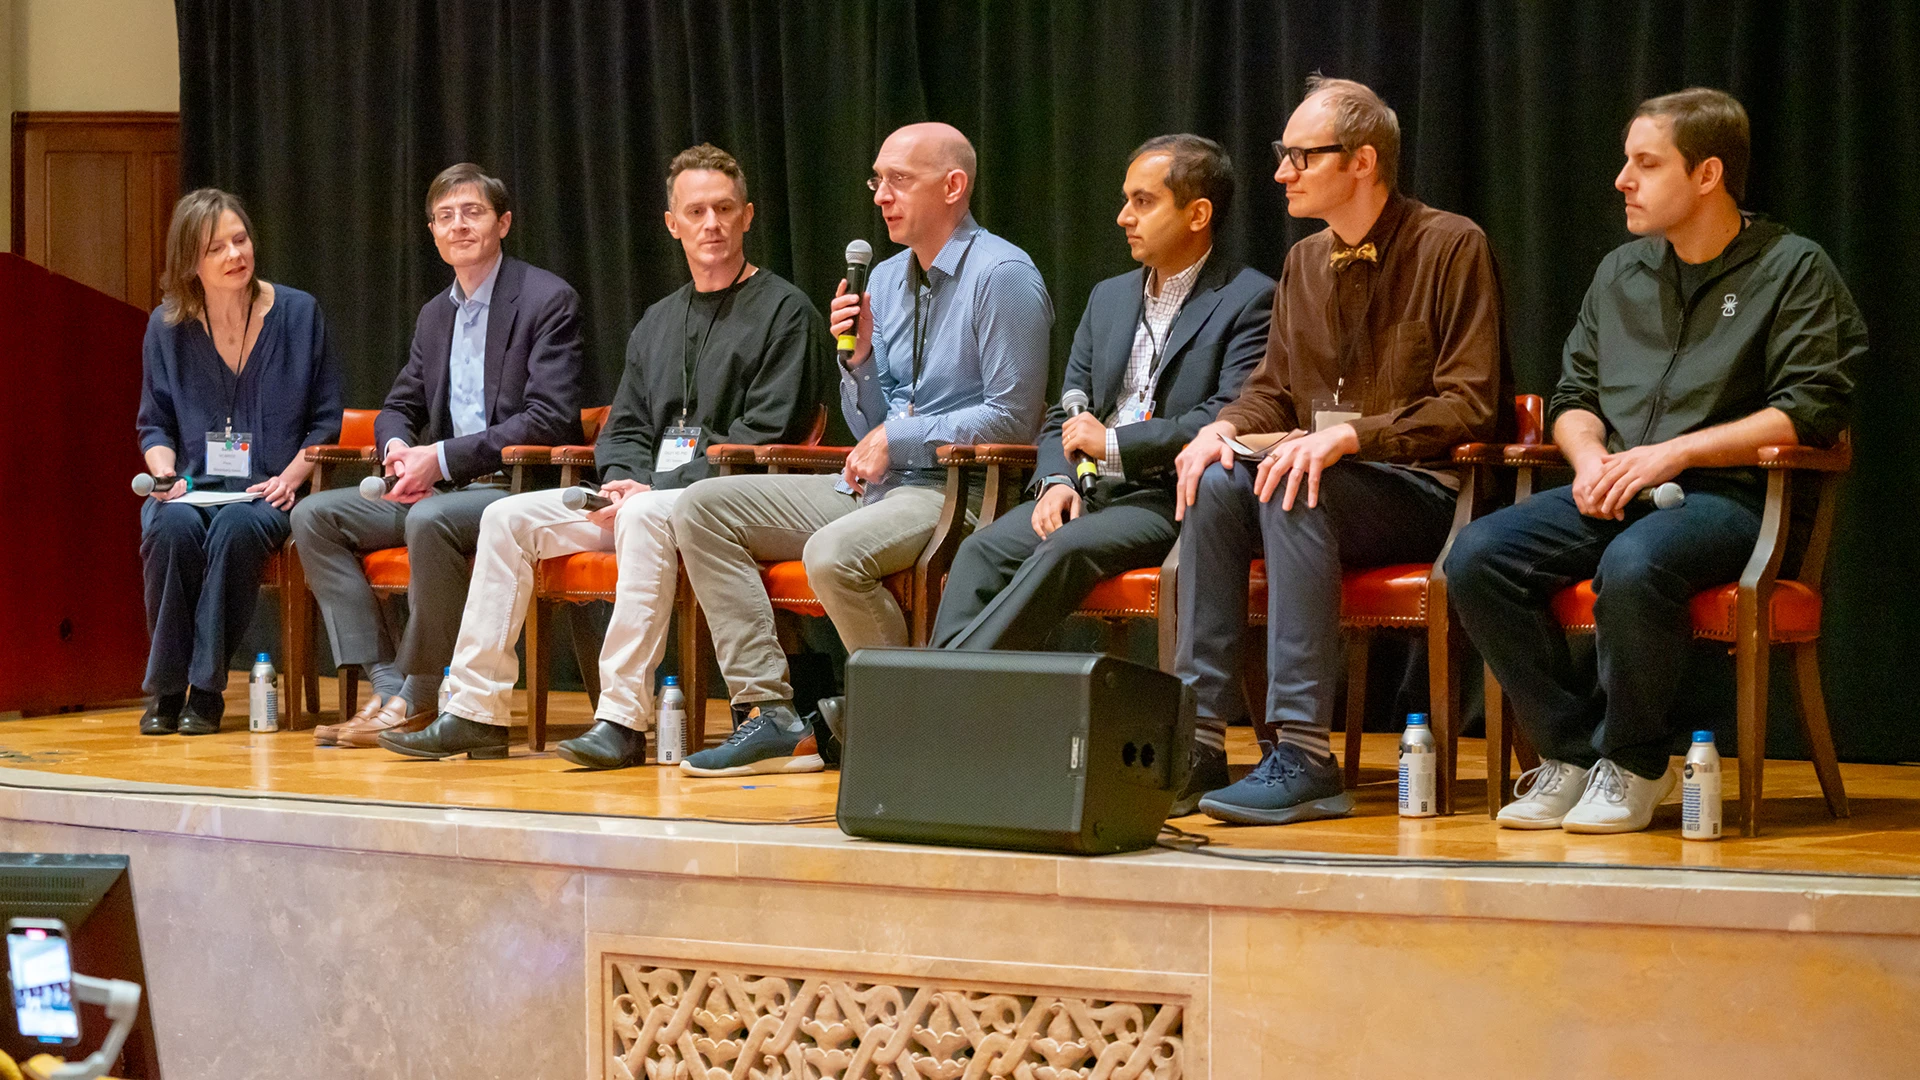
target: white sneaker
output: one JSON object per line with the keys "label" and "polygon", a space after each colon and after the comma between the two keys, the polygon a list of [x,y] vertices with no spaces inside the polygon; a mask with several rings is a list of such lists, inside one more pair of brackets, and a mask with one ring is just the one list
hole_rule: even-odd
{"label": "white sneaker", "polygon": [[1516,780],[1514,790],[1516,800],[1501,809],[1495,820],[1500,827],[1515,829],[1549,829],[1559,827],[1567,814],[1580,799],[1590,771],[1562,761],[1548,759],[1524,773]]}
{"label": "white sneaker", "polygon": [[1590,772],[1585,790],[1578,803],[1565,816],[1561,828],[1574,833],[1619,833],[1643,830],[1649,826],[1654,809],[1675,789],[1679,774],[1670,766],[1658,780],[1648,780],[1603,758]]}

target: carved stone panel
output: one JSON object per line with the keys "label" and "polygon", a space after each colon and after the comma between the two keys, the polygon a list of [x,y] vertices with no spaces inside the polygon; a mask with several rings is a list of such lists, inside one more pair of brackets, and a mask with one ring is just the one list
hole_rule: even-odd
{"label": "carved stone panel", "polygon": [[1175,1080],[1183,1076],[1183,999],[1155,1000],[1003,988],[948,981],[914,981],[854,975],[781,973],[720,966],[684,967],[635,958],[607,956],[602,1014],[610,1028],[606,1075],[621,1080],[897,1080],[910,1078],[1052,1080]]}

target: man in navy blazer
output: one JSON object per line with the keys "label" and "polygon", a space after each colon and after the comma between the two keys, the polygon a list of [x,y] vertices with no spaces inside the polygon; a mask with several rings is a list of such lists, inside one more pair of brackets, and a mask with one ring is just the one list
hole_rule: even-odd
{"label": "man in navy blazer", "polygon": [[[958,548],[936,621],[933,645],[969,649],[1034,649],[1107,576],[1160,564],[1176,541],[1174,458],[1189,439],[1232,399],[1266,351],[1274,282],[1253,269],[1236,265],[1213,249],[1215,226],[1228,210],[1233,188],[1230,160],[1218,144],[1192,134],[1154,137],[1134,152],[1124,182],[1125,202],[1117,219],[1141,268],[1096,284],[1075,335],[1064,379],[1064,397],[1085,394],[1087,411],[1071,417],[1058,405],[1050,411],[1037,451],[1040,494],[972,535]],[[1091,461],[1087,498],[1076,487],[1075,472]]]}
{"label": "man in navy blazer", "polygon": [[[578,443],[582,362],[577,293],[559,277],[504,254],[501,245],[512,224],[505,186],[475,165],[463,163],[444,170],[430,185],[427,202],[430,229],[442,258],[456,271],[454,287],[428,301],[419,314],[407,364],[396,379],[375,423],[376,446],[393,485],[382,500],[368,500],[353,488],[321,492],[295,506],[291,524],[309,584],[320,604],[338,665],[359,665],[372,683],[370,701],[350,722],[316,730],[320,743],[373,747],[380,731],[424,726],[436,713],[439,678],[452,656],[469,583],[469,565],[486,507],[509,493],[500,466],[506,445]],[[362,570],[363,553],[405,545],[409,556],[408,622],[398,633]]]}

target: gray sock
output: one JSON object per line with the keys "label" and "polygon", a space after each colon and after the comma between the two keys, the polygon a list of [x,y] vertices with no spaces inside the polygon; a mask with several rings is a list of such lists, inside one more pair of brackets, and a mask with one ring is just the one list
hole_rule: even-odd
{"label": "gray sock", "polygon": [[372,691],[384,699],[401,693],[405,677],[391,662],[383,662],[363,666],[363,673],[372,685]]}
{"label": "gray sock", "polygon": [[1196,717],[1195,740],[1198,745],[1223,752],[1226,727],[1226,721],[1217,718],[1207,717]]}
{"label": "gray sock", "polygon": [[788,733],[801,732],[807,729],[806,721],[796,715],[792,700],[782,699],[756,702],[752,704],[757,707],[765,714],[777,709],[784,709],[792,723],[781,723],[778,718],[774,718],[781,728]]}
{"label": "gray sock", "polygon": [[408,713],[416,713],[435,704],[442,680],[441,676],[408,675],[400,694],[408,703]]}

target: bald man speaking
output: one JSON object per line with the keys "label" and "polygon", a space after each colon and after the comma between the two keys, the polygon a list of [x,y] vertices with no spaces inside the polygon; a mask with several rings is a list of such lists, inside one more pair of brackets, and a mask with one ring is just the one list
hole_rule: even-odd
{"label": "bald man speaking", "polygon": [[736,707],[751,707],[748,718],[725,744],[683,759],[684,771],[710,776],[813,771],[824,767],[807,725],[796,713],[784,654],[775,637],[773,612],[756,565],[761,560],[804,560],[810,583],[849,651],[908,643],[903,611],[879,580],[914,564],[937,524],[945,484],[933,454],[943,444],[1034,441],[1043,415],[1052,309],[1041,275],[1027,253],[978,225],[968,209],[977,171],[975,150],[961,132],[946,124],[926,123],[899,128],[882,145],[868,183],[892,241],[906,248],[874,267],[866,294],[847,294],[844,281],[830,311],[833,334],[855,334],[857,345],[841,374],[843,414],[858,439],[840,476],[749,476],[706,479],[690,487],[675,506],[674,521],[688,577],[708,617],[719,663]]}

